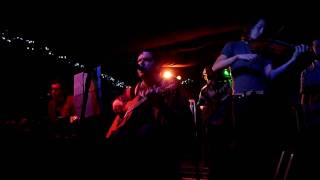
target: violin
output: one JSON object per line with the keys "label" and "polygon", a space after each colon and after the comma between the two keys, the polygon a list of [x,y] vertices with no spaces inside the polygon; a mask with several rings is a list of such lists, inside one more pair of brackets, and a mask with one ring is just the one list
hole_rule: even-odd
{"label": "violin", "polygon": [[[296,45],[294,45],[284,41],[272,39],[267,39],[269,40],[258,40],[249,42],[249,47],[251,52],[254,53],[258,54],[273,61],[275,66],[278,66],[282,64],[291,57],[293,53],[295,50]],[[307,52],[300,55],[299,59],[301,59],[302,60],[298,62],[296,66],[300,68],[297,69],[305,68],[309,66],[314,60],[320,58],[316,56],[316,55],[312,49],[312,46],[309,45],[309,48]]]}
{"label": "violin", "polygon": [[[291,55],[295,50],[296,45],[284,41],[273,39],[260,39],[262,40],[258,40],[250,41],[249,44],[250,52],[259,54],[265,57],[272,58],[282,57],[284,56]],[[309,45],[309,48],[307,53],[304,53],[309,57],[314,59],[316,58],[315,54],[312,49],[312,46]]]}
{"label": "violin", "polygon": [[250,51],[254,53],[261,54],[261,55],[269,57],[270,56],[286,54],[294,51],[295,46],[289,43],[283,41],[271,39],[260,39],[262,40],[258,40],[250,41],[249,43]]}

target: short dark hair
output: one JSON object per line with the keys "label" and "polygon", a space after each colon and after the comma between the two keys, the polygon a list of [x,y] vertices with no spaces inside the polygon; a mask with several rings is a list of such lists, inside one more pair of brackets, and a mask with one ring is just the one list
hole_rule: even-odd
{"label": "short dark hair", "polygon": [[202,73],[204,73],[202,75],[204,76],[206,74],[208,79],[211,80],[215,80],[217,77],[217,73],[212,70],[212,65],[207,65],[204,69]]}
{"label": "short dark hair", "polygon": [[54,79],[50,81],[50,86],[53,84],[60,84],[61,88],[63,85],[63,84],[62,80],[58,79]]}
{"label": "short dark hair", "polygon": [[67,90],[64,82],[60,79],[54,79],[50,81],[49,89],[51,90],[53,84],[59,84],[60,85],[60,89],[63,90],[61,91],[65,93]]}
{"label": "short dark hair", "polygon": [[161,54],[163,54],[160,50],[147,48],[142,48],[142,49],[138,51],[138,55],[136,56],[138,56],[143,52],[148,52],[152,54],[153,59],[156,63],[157,64],[161,64],[161,63],[163,59],[163,55]]}

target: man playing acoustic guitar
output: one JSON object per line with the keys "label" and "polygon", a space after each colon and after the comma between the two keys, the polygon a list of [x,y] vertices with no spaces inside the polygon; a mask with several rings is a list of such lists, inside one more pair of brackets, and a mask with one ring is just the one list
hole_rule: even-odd
{"label": "man playing acoustic guitar", "polygon": [[190,147],[185,147],[186,143],[190,143],[193,137],[193,122],[188,100],[176,80],[165,80],[161,78],[160,73],[161,65],[157,55],[150,51],[144,50],[139,55],[137,61],[137,72],[141,81],[137,83],[135,87],[131,89],[127,89],[123,95],[115,99],[113,103],[113,107],[114,111],[119,113],[107,133],[106,137],[120,155],[124,161],[121,165],[122,172],[127,170],[134,173],[133,175],[140,179],[179,179],[179,157],[183,154],[182,150],[191,149]]}

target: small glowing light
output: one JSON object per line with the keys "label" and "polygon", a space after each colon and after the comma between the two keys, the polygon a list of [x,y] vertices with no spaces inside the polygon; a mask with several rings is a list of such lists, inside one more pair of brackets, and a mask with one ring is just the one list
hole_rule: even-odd
{"label": "small glowing light", "polygon": [[173,76],[172,72],[168,71],[165,71],[163,74],[163,78],[168,79],[172,77]]}
{"label": "small glowing light", "polygon": [[223,72],[224,77],[229,78],[231,77],[231,73],[230,73],[229,69],[224,69]]}
{"label": "small glowing light", "polygon": [[105,74],[101,74],[101,76],[103,79],[107,77],[107,75]]}
{"label": "small glowing light", "polygon": [[182,78],[179,74],[176,78],[179,80],[183,79]]}

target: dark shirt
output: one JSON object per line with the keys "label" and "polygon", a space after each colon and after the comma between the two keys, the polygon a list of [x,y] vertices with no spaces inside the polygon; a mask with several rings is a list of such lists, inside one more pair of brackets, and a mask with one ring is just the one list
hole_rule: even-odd
{"label": "dark shirt", "polygon": [[314,63],[302,72],[301,77],[301,87],[300,92],[303,93],[319,93],[320,95],[320,61],[315,61]]}
{"label": "dark shirt", "polygon": [[[271,61],[265,58],[259,56],[255,59],[250,61],[242,59],[238,59],[230,65],[233,83],[232,87],[233,89],[233,93],[241,93],[252,90],[262,90],[266,91],[268,86],[268,82],[264,69],[266,65],[271,64]],[[221,53],[225,55],[229,58],[238,54],[255,53],[250,50],[249,44],[245,41],[240,41],[236,42],[230,42],[225,45]]]}

